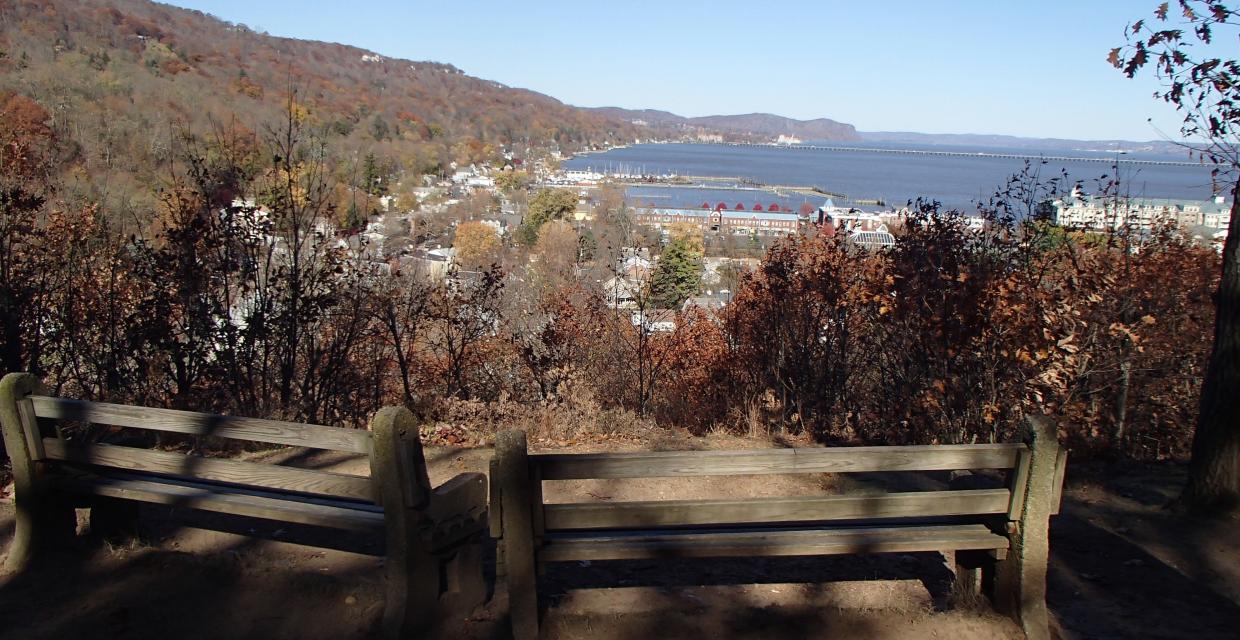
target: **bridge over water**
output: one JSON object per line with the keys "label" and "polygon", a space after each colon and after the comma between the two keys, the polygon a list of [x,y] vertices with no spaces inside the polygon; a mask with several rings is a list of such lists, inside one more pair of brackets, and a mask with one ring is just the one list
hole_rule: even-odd
{"label": "bridge over water", "polygon": [[767,143],[733,142],[716,143],[724,146],[773,148],[793,151],[819,151],[873,153],[882,154],[985,158],[1029,160],[1060,162],[1086,162],[1112,164],[1119,162],[1125,165],[1196,166],[1210,166],[1202,162],[1147,160],[1138,160],[1122,158],[1056,156],[1012,153],[970,152],[939,150],[894,149],[820,145],[783,145]]}

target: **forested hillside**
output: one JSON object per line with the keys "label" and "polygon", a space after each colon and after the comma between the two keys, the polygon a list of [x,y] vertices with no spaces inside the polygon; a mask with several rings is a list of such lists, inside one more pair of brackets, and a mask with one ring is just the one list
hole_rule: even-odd
{"label": "forested hillside", "polygon": [[630,123],[571,107],[545,95],[471,77],[448,64],[388,59],[352,46],[274,37],[197,12],[139,0],[17,0],[0,3],[0,89],[26,95],[52,109],[60,139],[74,140],[78,171],[73,185],[86,196],[140,215],[150,188],[166,169],[170,142],[179,128],[201,132],[221,128],[258,133],[281,118],[291,88],[296,91],[306,122],[324,127],[340,157],[371,153],[412,174],[441,172],[453,160],[461,164],[497,160],[506,149],[556,145],[565,152],[585,145],[632,139],[640,130]]}
{"label": "forested hillside", "polygon": [[694,135],[700,133],[719,133],[730,139],[752,140],[770,142],[781,135],[793,136],[808,141],[856,141],[862,139],[853,125],[825,118],[799,120],[767,113],[755,113],[740,115],[716,115],[688,118],[668,112],[648,109],[635,110],[612,107],[593,108],[593,112],[619,119],[644,122],[649,126],[666,128]]}

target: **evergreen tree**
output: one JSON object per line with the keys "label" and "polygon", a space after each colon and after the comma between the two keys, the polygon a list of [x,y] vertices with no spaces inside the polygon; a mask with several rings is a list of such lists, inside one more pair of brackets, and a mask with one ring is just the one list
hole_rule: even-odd
{"label": "evergreen tree", "polygon": [[382,141],[390,137],[390,128],[384,119],[379,114],[375,114],[371,122],[370,129],[371,136],[377,141]]}
{"label": "evergreen tree", "polygon": [[345,227],[348,232],[356,231],[362,228],[364,224],[360,211],[355,200],[351,200],[346,215]]}
{"label": "evergreen tree", "polygon": [[578,262],[588,261],[593,259],[598,248],[598,243],[591,230],[587,228],[583,230],[578,241]]}
{"label": "evergreen tree", "polygon": [[658,308],[677,308],[688,298],[696,294],[698,290],[700,256],[693,251],[685,238],[677,238],[671,242],[663,253],[652,275],[650,285],[652,300]]}
{"label": "evergreen tree", "polygon": [[369,153],[364,157],[362,183],[363,189],[372,196],[377,197],[381,197],[387,194],[387,187],[383,169],[376,157],[373,153]]}

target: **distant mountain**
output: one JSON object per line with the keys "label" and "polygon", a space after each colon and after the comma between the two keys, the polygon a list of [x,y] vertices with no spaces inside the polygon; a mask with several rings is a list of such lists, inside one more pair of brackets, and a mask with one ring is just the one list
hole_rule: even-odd
{"label": "distant mountain", "polygon": [[1025,149],[1076,151],[1136,151],[1177,154],[1187,152],[1176,143],[1165,141],[1081,140],[1055,138],[1035,138],[1004,135],[976,134],[931,134],[911,132],[859,132],[860,139],[867,142],[965,146],[970,147],[995,147]]}
{"label": "distant mountain", "polygon": [[721,116],[708,116],[689,119],[691,123],[726,131],[747,132],[773,136],[786,135],[806,140],[833,140],[844,141],[861,139],[854,126],[824,118],[809,120],[797,120],[771,114],[756,113],[743,115]]}
{"label": "distant mountain", "polygon": [[637,124],[653,127],[675,127],[686,133],[717,134],[732,138],[772,141],[783,135],[805,140],[830,141],[857,141],[861,139],[854,126],[825,118],[809,120],[798,120],[772,114],[758,113],[739,115],[719,115],[688,118],[664,111],[652,110],[635,110],[612,107],[590,108],[589,110],[614,119],[622,119]]}

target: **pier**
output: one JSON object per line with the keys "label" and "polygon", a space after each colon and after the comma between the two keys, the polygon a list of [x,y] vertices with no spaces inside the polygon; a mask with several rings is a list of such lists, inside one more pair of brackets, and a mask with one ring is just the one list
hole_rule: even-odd
{"label": "pier", "polygon": [[1174,166],[1209,166],[1202,162],[1145,160],[1135,160],[1122,158],[1057,156],[1011,153],[971,152],[938,150],[893,149],[858,147],[819,145],[787,145],[768,143],[744,142],[722,142],[705,144],[740,147],[760,147],[796,151],[819,151],[869,153],[900,155],[914,155],[1029,160],[1059,162],[1084,162],[1108,164]]}
{"label": "pier", "polygon": [[652,181],[620,181],[619,185],[627,187],[646,187],[702,189],[729,191],[758,191],[773,192],[779,195],[787,193],[813,197],[828,197],[840,200],[848,200],[848,195],[830,191],[817,186],[787,185],[772,185],[741,178],[706,176],[678,176],[676,181],[656,179]]}

